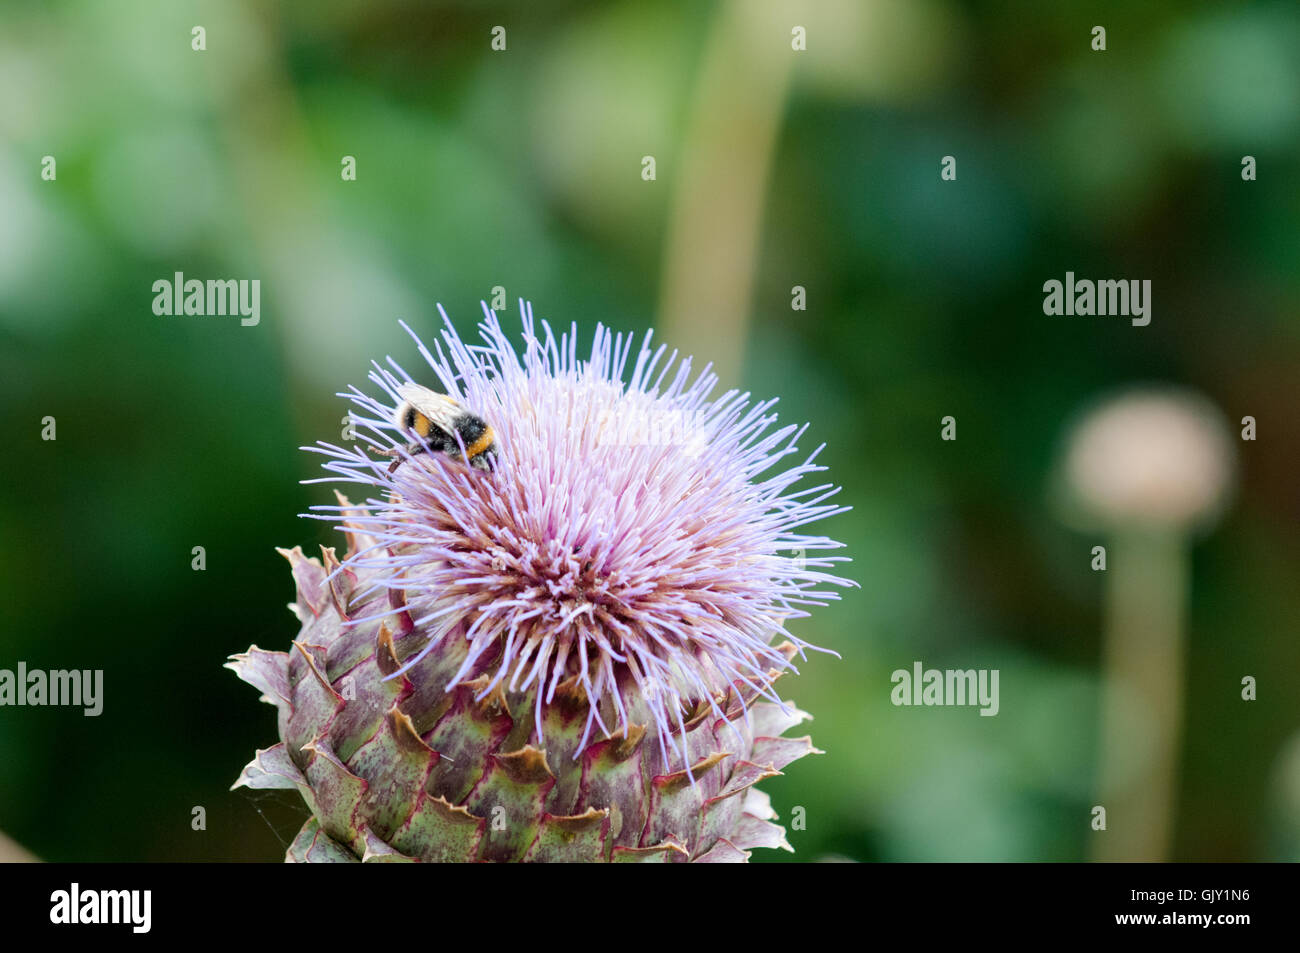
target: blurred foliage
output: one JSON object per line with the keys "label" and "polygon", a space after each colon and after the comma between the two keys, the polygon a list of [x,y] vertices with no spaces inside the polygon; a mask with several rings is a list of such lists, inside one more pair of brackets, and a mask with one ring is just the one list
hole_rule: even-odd
{"label": "blurred foliage", "polygon": [[[1112,386],[1149,379],[1187,384],[1210,396],[1231,420],[1257,416],[1260,440],[1242,446],[1238,502],[1194,553],[1177,860],[1298,859],[1300,714],[1298,424],[1300,13],[1293,3],[1053,3],[857,0],[743,4],[771,56],[796,57],[769,171],[739,383],[804,421],[852,510],[820,530],[847,542],[861,590],[797,625],[800,635],[843,656],[813,655],[783,691],[814,714],[813,741],[826,752],[767,784],[782,818],[803,807],[807,828],[789,833],[800,860],[1071,860],[1085,858],[1094,785],[1101,581],[1087,566],[1092,540],[1061,527],[1044,493],[1064,425],[1077,408]],[[419,362],[396,319],[431,334],[441,301],[466,333],[497,284],[554,322],[641,331],[655,322],[672,198],[718,8],[690,3],[229,3],[78,0],[0,9],[0,414],[6,446],[0,497],[0,667],[104,668],[106,707],[97,719],[69,709],[0,709],[0,830],[50,860],[275,859],[303,818],[294,797],[226,791],[256,746],[272,743],[274,713],[220,664],[252,643],[283,649],[294,634],[288,569],[272,547],[334,542],[330,530],[295,516],[328,497],[302,444],[338,437],[345,406],[334,395],[387,353],[411,368]],[[929,667],[1001,669],[1001,714],[891,706],[889,672],[920,659]],[[1041,284],[1070,270],[1082,276],[1152,279],[1155,317],[1146,329],[1115,318],[1045,318]],[[151,283],[172,274],[262,279],[262,322],[154,316]],[[1243,674],[1261,679],[1257,703],[1238,698]],[[790,25],[807,25],[808,51],[790,51]],[[958,181],[939,181],[941,156],[957,156]],[[939,441],[939,419],[958,417],[957,442]],[[357,156],[358,181],[340,181],[341,156]],[[1094,23],[1108,28],[1107,52],[1089,50]],[[192,806],[207,807],[208,831],[190,831]],[[791,311],[791,286],[807,287],[808,311]],[[1259,181],[1240,180],[1245,154],[1258,158]],[[489,49],[495,24],[507,26],[508,51]],[[44,416],[58,418],[57,442],[39,439]],[[657,156],[658,180],[641,181],[644,154]],[[206,27],[207,51],[190,50],[192,25]],[[57,157],[57,181],[41,181],[43,155]],[[190,570],[194,545],[207,547],[207,571]]]}

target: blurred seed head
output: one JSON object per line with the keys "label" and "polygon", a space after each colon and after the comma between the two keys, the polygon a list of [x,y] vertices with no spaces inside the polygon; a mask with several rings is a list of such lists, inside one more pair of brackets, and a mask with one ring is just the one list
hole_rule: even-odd
{"label": "blurred seed head", "polygon": [[1227,502],[1234,479],[1234,452],[1228,428],[1219,410],[1205,398],[1186,389],[1135,389],[1104,400],[1086,412],[1068,432],[1062,465],[1065,516],[1068,521],[1086,528],[1139,526],[1170,529],[1190,529],[1212,525]]}

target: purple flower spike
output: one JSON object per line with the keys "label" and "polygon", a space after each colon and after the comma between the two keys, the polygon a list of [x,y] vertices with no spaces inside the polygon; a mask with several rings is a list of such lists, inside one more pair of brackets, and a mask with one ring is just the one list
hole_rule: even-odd
{"label": "purple flower spike", "polygon": [[320,443],[327,478],[366,486],[365,503],[315,507],[314,518],[336,522],[346,543],[343,559],[324,546],[319,559],[286,549],[298,595],[290,607],[302,627],[290,653],[250,648],[228,664],[278,711],[279,743],[258,752],[235,786],[297,789],[312,813],[285,854],[292,861],[740,862],[756,848],[791,848],[770,801],[755,785],[816,750],[809,737],[785,734],[810,716],[778,699],[773,683],[808,646],[786,627],[851,582],[826,572],[844,557],[817,554],[840,544],[799,530],[838,511],[830,484],[794,490],[803,476],[822,470],[795,448],[803,429],[776,426],[772,406],[732,391],[710,400],[717,378],[642,342],[597,327],[588,358],[578,358],[576,329],[558,337],[523,304],[521,352],[486,307],[479,346],[463,343],[448,320],[432,353],[415,339],[431,371],[413,378],[392,360],[369,375],[380,396],[351,390],[357,439],[349,448]]}
{"label": "purple flower spike", "polygon": [[[680,764],[685,751],[677,750],[688,712],[703,702],[719,716],[728,689],[774,700],[772,674],[794,666],[773,641],[780,635],[803,652],[811,647],[787,630],[789,620],[807,615],[805,608],[839,598],[829,586],[855,585],[826,571],[847,557],[809,555],[839,548],[841,543],[800,532],[803,526],[848,509],[827,502],[839,489],[827,483],[795,491],[802,477],[824,470],[795,446],[805,428],[775,426],[774,399],[757,403],[735,390],[710,400],[718,379],[707,367],[693,378],[691,361],[651,346],[648,333],[630,365],[635,340],[598,325],[588,356],[579,358],[576,326],[559,336],[522,301],[522,357],[485,303],[480,346],[463,343],[441,307],[445,326],[432,354],[407,327],[433,374],[409,375],[391,359],[369,375],[385,394],[377,400],[352,388],[359,438],[355,448],[319,444],[332,478],[374,487],[363,516],[352,506],[314,506],[320,517],[361,528],[370,541],[332,571],[365,577],[372,588],[405,595],[359,623],[390,616],[409,619],[426,643],[389,677],[397,677],[451,640],[463,640],[467,650],[447,687],[487,674],[476,694],[532,692],[537,736],[541,738],[543,713],[561,684],[574,677],[591,702],[575,758],[593,734],[625,733],[636,723],[654,722],[664,760]],[[433,387],[439,388],[493,427],[499,449],[494,471],[471,469],[450,454],[416,452],[424,442],[394,421],[399,386],[408,381]]]}

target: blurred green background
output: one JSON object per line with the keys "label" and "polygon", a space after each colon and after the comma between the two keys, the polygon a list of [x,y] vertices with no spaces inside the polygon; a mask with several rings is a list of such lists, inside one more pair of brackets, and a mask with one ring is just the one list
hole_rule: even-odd
{"label": "blurred green background", "polygon": [[[278,860],[306,814],[291,795],[227,791],[255,749],[274,742],[274,712],[221,664],[251,643],[281,650],[295,634],[288,569],[273,547],[333,542],[330,529],[295,516],[329,496],[302,444],[338,438],[346,405],[334,395],[385,355],[419,364],[397,318],[430,337],[440,301],[467,334],[495,287],[550,321],[657,333],[721,367],[725,383],[780,397],[783,420],[806,421],[852,511],[818,528],[846,542],[860,588],[795,630],[843,657],[815,656],[783,691],[815,715],[813,741],[825,751],[765,785],[783,819],[803,806],[808,826],[789,834],[795,860],[1079,860],[1087,857],[1095,796],[1104,575],[1088,568],[1093,538],[1063,526],[1046,493],[1065,427],[1079,409],[1112,388],[1146,380],[1187,384],[1214,400],[1230,423],[1255,415],[1260,439],[1239,443],[1236,502],[1192,552],[1183,744],[1172,857],[1183,860],[1300,859],[1300,493],[1300,321],[1300,10],[1292,3],[975,3],[911,0],[728,3],[82,2],[5,5],[0,14],[0,668],[103,668],[105,712],[0,707],[0,830],[47,860]],[[932,668],[999,668],[1002,712],[891,706],[889,673],[917,660]],[[1043,315],[1041,284],[1070,270],[1083,277],[1152,279],[1153,322]],[[261,279],[261,321],[153,315],[151,283],[173,275]],[[1260,678],[1259,701],[1240,700],[1241,676]],[[958,418],[958,441],[939,440],[942,416]],[[1259,181],[1241,180],[1241,156],[1256,156]],[[957,181],[940,181],[942,156],[957,158]],[[193,806],[207,808],[207,831],[190,830]],[[1095,24],[1107,28],[1107,51],[1089,48]],[[342,156],[356,157],[357,181],[341,180]],[[41,441],[44,416],[57,418],[57,442]],[[195,545],[206,547],[207,571],[190,570]],[[793,26],[806,28],[807,51],[791,50]],[[793,286],[806,288],[807,310],[791,310]],[[206,51],[191,50],[193,26],[206,28]],[[56,157],[57,179],[41,179],[44,155]],[[495,25],[506,27],[506,50],[490,48]]]}

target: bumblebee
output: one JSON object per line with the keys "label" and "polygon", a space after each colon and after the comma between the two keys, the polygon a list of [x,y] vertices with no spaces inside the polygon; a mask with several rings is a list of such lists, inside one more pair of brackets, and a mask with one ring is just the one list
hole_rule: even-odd
{"label": "bumblebee", "polygon": [[[413,456],[427,450],[446,454],[451,459],[460,460],[463,446],[465,459],[472,468],[489,471],[494,469],[498,450],[494,431],[482,418],[469,411],[453,398],[408,381],[396,389],[403,402],[397,407],[393,420],[397,427],[422,439],[408,447],[408,452]],[[395,470],[403,460],[399,456],[389,468],[389,473]]]}

